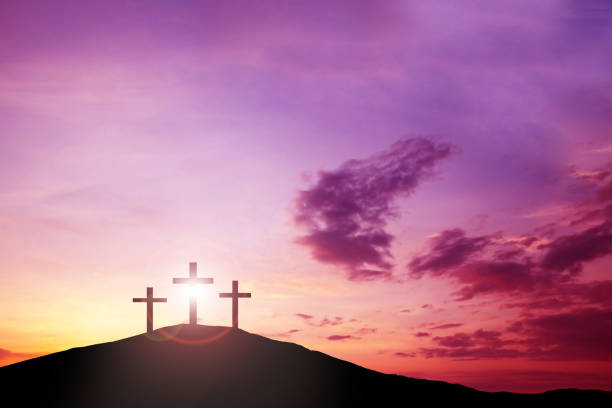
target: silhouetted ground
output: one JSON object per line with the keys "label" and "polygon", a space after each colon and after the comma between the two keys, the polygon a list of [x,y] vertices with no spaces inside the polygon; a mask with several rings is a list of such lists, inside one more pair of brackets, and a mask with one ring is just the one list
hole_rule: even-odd
{"label": "silhouetted ground", "polygon": [[[417,404],[466,403],[477,406],[495,404],[522,403],[549,406],[554,403],[578,403],[587,407],[612,403],[612,393],[601,391],[560,390],[537,394],[487,393],[459,385],[379,373],[291,343],[277,341],[242,331],[222,327],[177,325],[159,329],[152,335],[140,335],[113,342],[72,349],[0,368],[0,382],[5,400],[14,397],[18,406],[97,407],[329,407],[369,405],[374,406],[408,406]],[[216,337],[214,341],[198,345],[182,344]],[[159,332],[173,333],[177,340],[169,340]]]}

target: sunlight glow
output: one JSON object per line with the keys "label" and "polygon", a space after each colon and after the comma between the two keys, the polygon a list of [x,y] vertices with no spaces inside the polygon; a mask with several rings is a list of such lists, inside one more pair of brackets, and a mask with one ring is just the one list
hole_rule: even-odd
{"label": "sunlight glow", "polygon": [[187,294],[191,299],[191,297],[195,297],[197,298],[203,292],[201,286],[199,287],[198,285],[192,284],[188,284],[190,285],[186,285],[186,290]]}

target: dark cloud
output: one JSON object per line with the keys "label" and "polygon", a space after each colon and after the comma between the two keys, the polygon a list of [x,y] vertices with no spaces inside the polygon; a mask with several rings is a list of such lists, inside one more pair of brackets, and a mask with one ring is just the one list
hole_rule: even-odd
{"label": "dark cloud", "polygon": [[[417,279],[428,273],[432,276],[447,276],[461,286],[454,294],[460,301],[468,300],[480,295],[500,293],[533,293],[552,286],[559,287],[571,281],[580,274],[584,263],[612,254],[612,222],[607,221],[585,230],[557,237],[545,244],[537,245],[528,255],[519,247],[533,244],[533,237],[511,242],[507,240],[499,243],[484,240],[483,236],[468,238],[462,230],[453,230],[454,239],[442,241],[450,245],[439,245],[439,238],[448,235],[446,230],[438,237],[432,239],[429,254],[415,257],[409,264],[410,275]],[[491,247],[491,251],[486,251],[485,246]],[[506,249],[514,245],[515,249]],[[507,248],[501,251],[498,247]]]}
{"label": "dark cloud", "polygon": [[446,324],[438,325],[436,326],[431,328],[432,330],[441,329],[445,329],[458,327],[464,325],[461,323],[450,323]]}
{"label": "dark cloud", "polygon": [[[581,389],[609,389],[612,370],[607,369],[603,371],[589,372],[579,368],[566,367],[562,370],[533,370],[526,365],[525,369],[516,369],[488,368],[481,370],[451,371],[445,376],[444,381],[456,383],[475,388],[479,390],[491,392],[508,391],[527,393],[540,393],[556,389],[576,388]],[[402,372],[398,374],[415,377],[420,377],[414,372]],[[426,375],[422,373],[421,378]]]}
{"label": "dark cloud", "polygon": [[292,329],[285,332],[278,333],[269,335],[271,337],[283,337],[285,338],[290,337],[294,334],[299,332],[303,330],[299,329]]}
{"label": "dark cloud", "polygon": [[558,313],[551,313],[527,317],[511,323],[504,332],[479,329],[471,333],[458,332],[448,336],[437,336],[432,339],[436,346],[419,349],[420,354],[427,358],[480,359],[525,358],[556,361],[612,361],[612,352],[609,341],[612,336],[612,308],[583,307]]}
{"label": "dark cloud", "polygon": [[534,286],[542,281],[548,282],[545,276],[537,276],[532,271],[532,267],[529,263],[502,261],[476,261],[465,265],[449,273],[462,286],[458,291],[454,292],[458,300],[462,301],[471,299],[475,296],[485,294],[532,290]]}
{"label": "dark cloud", "polygon": [[528,354],[534,358],[550,360],[579,360],[612,361],[612,349],[609,342],[612,337],[612,308],[603,309],[590,307],[565,312],[534,317],[523,320],[518,332],[527,337],[525,344],[529,347]]}
{"label": "dark cloud", "polygon": [[415,332],[415,337],[419,337],[420,338],[425,337],[429,337],[430,335],[430,333],[426,332],[417,332],[416,334]]}
{"label": "dark cloud", "polygon": [[[590,192],[584,200],[567,206],[570,215],[564,215],[558,220],[536,228],[530,233],[517,238],[506,237],[500,232],[490,235],[469,236],[459,228],[444,230],[429,240],[428,252],[413,257],[408,266],[408,275],[417,280],[426,274],[433,277],[448,277],[460,287],[453,293],[458,301],[465,301],[481,295],[502,294],[512,294],[519,299],[504,306],[540,309],[550,309],[591,302],[589,296],[597,297],[599,304],[606,301],[601,294],[609,288],[600,281],[589,287],[577,282],[585,264],[612,254],[612,204],[607,202],[610,185],[611,168],[601,168],[591,171],[578,172],[575,168],[570,168],[570,178],[578,183],[577,190]],[[557,235],[556,229],[562,230],[564,235]]]}
{"label": "dark cloud", "polygon": [[461,332],[446,336],[437,336],[432,339],[438,347],[421,348],[420,352],[424,357],[429,358],[437,357],[459,359],[497,359],[519,357],[523,352],[517,348],[507,347],[505,346],[515,344],[515,340],[503,340],[500,332],[480,329],[470,334]]}
{"label": "dark cloud", "polygon": [[441,275],[449,269],[463,264],[472,254],[482,251],[491,241],[491,237],[487,236],[483,236],[468,238],[463,230],[457,228],[443,231],[438,235],[430,240],[431,250],[427,255],[414,257],[409,264],[411,277],[420,278],[426,271],[435,276]]}
{"label": "dark cloud", "polygon": [[416,357],[416,353],[412,352],[395,352],[394,355],[398,357],[407,358],[409,358]]}
{"label": "dark cloud", "polygon": [[475,347],[471,348],[467,347],[460,347],[458,348],[422,348],[420,352],[425,358],[449,358],[461,360],[495,359],[512,358],[520,357],[522,353],[518,350],[512,349],[500,349],[489,347]]}
{"label": "dark cloud", "polygon": [[430,304],[425,304],[421,306],[422,309],[431,308],[432,308],[434,307]]}
{"label": "dark cloud", "polygon": [[612,200],[612,181],[609,182],[609,183],[599,188],[597,192],[597,197],[600,201],[604,202]]}
{"label": "dark cloud", "polygon": [[612,253],[612,225],[608,221],[602,224],[588,229],[579,233],[563,236],[556,239],[551,243],[542,247],[546,252],[540,264],[543,268],[552,270],[561,271],[567,270],[573,274],[579,273],[584,262],[590,261]]}
{"label": "dark cloud", "polygon": [[[468,237],[463,230],[457,228],[450,230],[445,230],[430,240],[430,248],[427,254],[414,257],[408,264],[411,277],[418,279],[427,273],[434,277],[443,275],[451,277],[462,286],[455,294],[459,300],[468,300],[479,294],[527,289],[534,285],[530,261],[523,259],[514,259],[523,254],[523,248],[533,245],[535,238],[525,236],[511,242],[497,243],[493,240],[502,238],[501,234]],[[486,247],[496,247],[493,252],[485,252]]]}
{"label": "dark cloud", "polygon": [[432,339],[442,346],[455,348],[456,347],[469,347],[474,345],[474,343],[471,336],[467,334],[463,333],[457,333],[450,336],[441,336],[443,337],[438,336]]}
{"label": "dark cloud", "polygon": [[540,290],[526,297],[525,300],[503,304],[502,308],[522,308],[527,310],[542,309],[553,309],[560,310],[572,305],[584,307],[589,306],[612,307],[612,280],[598,281],[574,283],[563,283],[547,289]]}
{"label": "dark cloud", "polygon": [[551,296],[563,296],[567,298],[572,299],[573,303],[597,305],[603,307],[612,307],[612,280],[607,280],[605,281],[595,281],[583,283],[569,283],[559,286],[555,292],[558,292],[550,295]]}
{"label": "dark cloud", "polygon": [[331,335],[326,338],[329,340],[334,341],[338,341],[350,339],[357,339],[359,338],[351,335]]}
{"label": "dark cloud", "polygon": [[548,298],[540,300],[533,300],[522,302],[517,302],[504,304],[502,308],[512,308],[537,309],[557,309],[565,307],[571,305],[572,303],[571,301],[554,298]]}
{"label": "dark cloud", "polygon": [[298,238],[296,242],[309,248],[313,257],[320,262],[341,266],[347,271],[347,278],[353,280],[390,279],[393,265],[390,250],[393,236],[385,231],[387,220],[398,214],[393,202],[398,198],[412,194],[418,185],[432,175],[435,164],[451,154],[452,146],[422,138],[411,138],[398,141],[387,150],[365,159],[349,160],[333,171],[320,171],[315,185],[308,189],[300,191],[296,200],[294,221],[307,230],[307,234]]}

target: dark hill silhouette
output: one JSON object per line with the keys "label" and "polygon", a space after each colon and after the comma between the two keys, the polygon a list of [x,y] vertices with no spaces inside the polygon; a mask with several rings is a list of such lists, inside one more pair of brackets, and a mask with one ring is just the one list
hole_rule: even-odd
{"label": "dark hill silhouette", "polygon": [[[468,403],[478,406],[494,403],[543,403],[547,405],[561,401],[565,403],[577,402],[589,406],[612,400],[612,393],[600,391],[560,390],[534,395],[483,392],[459,385],[379,373],[292,343],[277,341],[236,329],[232,330],[226,327],[177,325],[156,330],[154,334],[144,334],[112,342],[67,350],[0,368],[0,380],[4,398],[19,402],[17,406],[112,407],[329,407],[370,405],[375,406],[404,406],[437,402]],[[200,339],[219,337],[214,341],[199,345],[182,344]],[[174,333],[178,341],[169,341],[159,332]]]}

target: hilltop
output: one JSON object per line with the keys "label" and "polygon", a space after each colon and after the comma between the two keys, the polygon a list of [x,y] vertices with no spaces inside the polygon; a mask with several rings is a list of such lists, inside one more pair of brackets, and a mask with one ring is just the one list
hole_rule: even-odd
{"label": "hilltop", "polygon": [[479,405],[494,403],[550,403],[560,401],[585,403],[605,400],[612,401],[612,393],[600,391],[560,390],[539,394],[487,393],[459,385],[380,373],[292,343],[273,340],[238,329],[215,326],[176,325],[159,329],[150,334],[143,334],[116,341],[67,350],[0,368],[0,380],[6,397],[20,402],[25,406],[39,405],[69,407],[193,407],[200,406],[237,407],[241,406],[292,407],[331,407],[370,404],[377,406],[389,404],[408,406],[417,403],[469,402]]}

